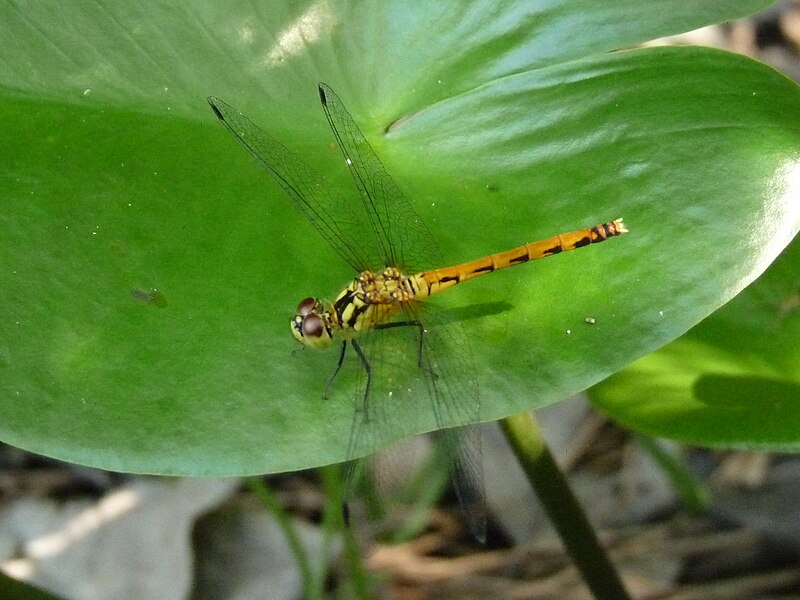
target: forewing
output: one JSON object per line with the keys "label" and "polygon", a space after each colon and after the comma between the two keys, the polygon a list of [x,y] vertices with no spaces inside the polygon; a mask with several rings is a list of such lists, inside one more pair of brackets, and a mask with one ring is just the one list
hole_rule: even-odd
{"label": "forewing", "polygon": [[387,172],[376,154],[337,95],[325,83],[319,83],[320,97],[325,113],[354,180],[370,222],[370,230],[378,242],[384,265],[397,267],[408,273],[435,267],[441,264],[441,254],[433,236]]}
{"label": "forewing", "polygon": [[358,272],[383,266],[382,258],[376,247],[376,242],[364,233],[370,229],[370,224],[360,202],[354,194],[350,198],[337,195],[326,179],[294,153],[288,149],[275,138],[256,125],[235,108],[215,97],[209,97],[208,101],[219,120],[274,178],[296,206],[342,258]]}

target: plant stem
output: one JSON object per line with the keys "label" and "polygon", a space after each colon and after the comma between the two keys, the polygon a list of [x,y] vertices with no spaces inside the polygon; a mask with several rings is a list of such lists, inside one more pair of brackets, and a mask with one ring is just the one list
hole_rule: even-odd
{"label": "plant stem", "polygon": [[709,493],[706,489],[679,460],[665,450],[656,439],[644,434],[634,433],[635,438],[642,448],[650,454],[669,478],[673,486],[679,494],[685,507],[694,512],[699,512],[708,508],[710,501]]}
{"label": "plant stem", "polygon": [[369,591],[370,585],[370,579],[365,569],[356,539],[351,528],[345,523],[343,511],[345,500],[345,492],[342,477],[342,465],[335,464],[320,468],[319,472],[326,501],[323,524],[327,534],[334,532],[341,533],[342,537],[344,558],[348,569],[350,590],[352,597],[361,600],[366,600],[372,597]]}
{"label": "plant stem", "polygon": [[616,571],[599,542],[585,514],[578,503],[553,457],[546,445],[534,416],[530,413],[520,413],[500,421],[502,430],[534,490],[562,540],[568,553],[581,573],[592,594],[598,599],[623,600],[630,598],[623,586]]}
{"label": "plant stem", "polygon": [[264,505],[270,511],[284,535],[297,564],[300,573],[304,598],[321,597],[312,595],[316,587],[314,583],[314,576],[311,569],[306,552],[294,527],[288,515],[270,489],[260,477],[249,477],[244,480],[251,491]]}

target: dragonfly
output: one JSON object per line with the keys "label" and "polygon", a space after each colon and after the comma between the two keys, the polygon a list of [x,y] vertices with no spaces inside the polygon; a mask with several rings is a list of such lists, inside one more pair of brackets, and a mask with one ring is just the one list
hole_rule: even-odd
{"label": "dragonfly", "polygon": [[[451,481],[473,535],[482,542],[486,534],[486,511],[480,438],[480,395],[469,338],[462,323],[422,301],[462,282],[502,269],[600,242],[627,232],[622,218],[578,230],[446,268],[435,238],[389,174],[339,97],[324,83],[317,84],[322,108],[358,193],[341,196],[325,178],[293,152],[230,105],[213,96],[207,99],[217,118],[274,179],[309,222],[357,275],[330,303],[316,297],[303,298],[290,322],[292,335],[308,348],[321,349],[339,343],[339,355],[335,370],[325,385],[327,396],[351,348],[360,376],[351,395],[354,407],[347,457],[349,465],[390,437],[396,425],[389,404],[400,402],[403,378],[383,345],[391,332],[403,332],[398,352],[411,356],[402,369],[416,371],[412,376],[423,381],[416,394],[426,396],[419,408],[433,412],[439,443],[450,459]],[[354,467],[347,476],[349,490],[356,477]]]}

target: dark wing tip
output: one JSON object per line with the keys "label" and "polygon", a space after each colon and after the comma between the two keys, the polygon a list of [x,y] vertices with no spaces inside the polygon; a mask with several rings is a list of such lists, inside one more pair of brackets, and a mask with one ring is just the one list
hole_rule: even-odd
{"label": "dark wing tip", "polygon": [[208,102],[215,114],[218,119],[224,122],[225,119],[217,104],[220,101],[216,97],[210,96],[207,99]]}
{"label": "dark wing tip", "polygon": [[327,92],[328,86],[322,82],[318,82],[318,89],[321,103],[327,107]]}

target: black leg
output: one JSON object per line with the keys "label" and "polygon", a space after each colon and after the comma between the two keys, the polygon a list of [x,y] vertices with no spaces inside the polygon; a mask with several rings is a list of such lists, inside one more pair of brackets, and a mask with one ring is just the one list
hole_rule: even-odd
{"label": "black leg", "polygon": [[364,420],[369,421],[368,406],[368,402],[371,386],[371,368],[368,360],[364,354],[359,344],[354,340],[352,340],[352,346],[359,358],[366,373],[367,379],[365,388],[363,404],[364,409]]}
{"label": "black leg", "polygon": [[374,329],[386,329],[398,327],[417,327],[419,331],[418,358],[418,365],[420,368],[424,368],[422,363],[423,351],[423,345],[424,327],[420,321],[413,320],[415,321],[400,321],[387,323],[383,323],[375,325]]}
{"label": "black leg", "polygon": [[327,381],[325,388],[324,399],[328,399],[329,397],[330,388],[332,384],[339,372],[342,366],[344,360],[347,342],[346,340],[343,340],[341,347],[341,349],[336,368]]}

